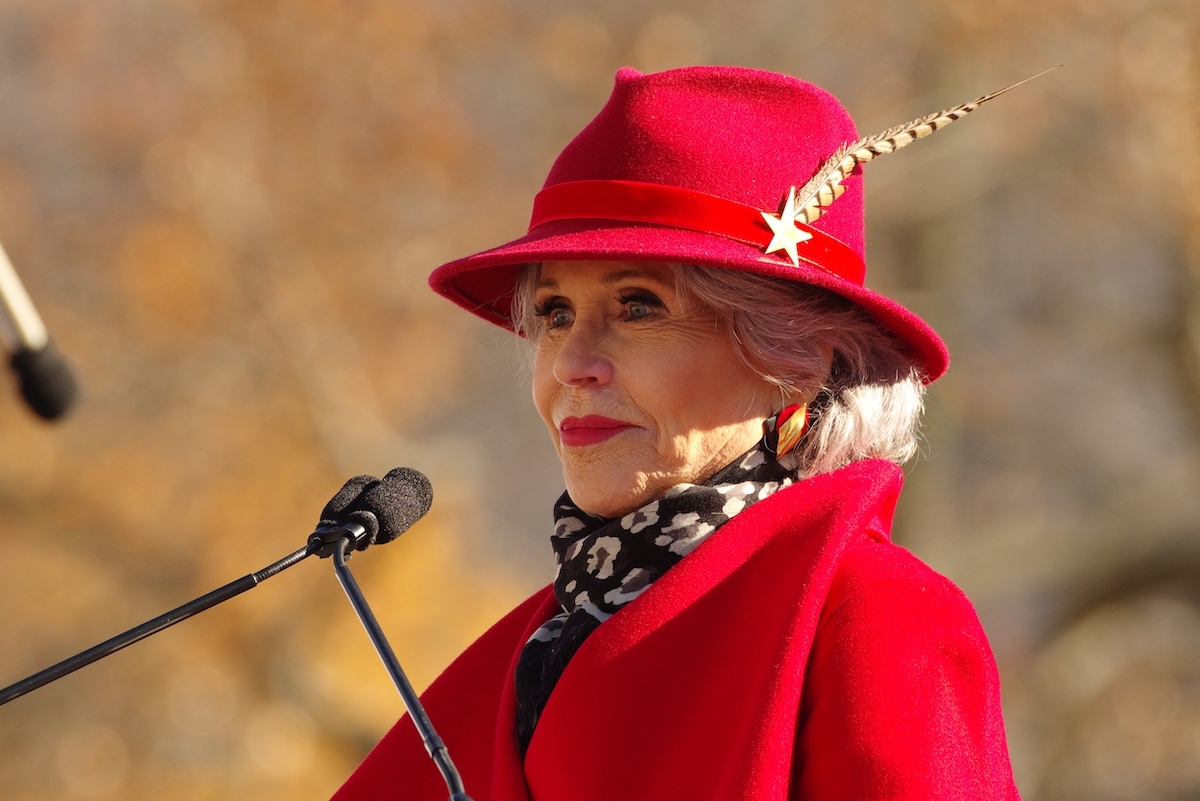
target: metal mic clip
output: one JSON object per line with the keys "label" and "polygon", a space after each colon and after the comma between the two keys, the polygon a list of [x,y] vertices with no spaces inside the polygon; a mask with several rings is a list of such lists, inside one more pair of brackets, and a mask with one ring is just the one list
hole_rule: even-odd
{"label": "metal mic clip", "polygon": [[369,540],[369,534],[364,526],[354,521],[348,521],[341,524],[327,524],[318,526],[310,536],[308,540],[308,550],[323,559],[333,556],[342,540],[351,539],[351,546],[348,550],[361,550]]}

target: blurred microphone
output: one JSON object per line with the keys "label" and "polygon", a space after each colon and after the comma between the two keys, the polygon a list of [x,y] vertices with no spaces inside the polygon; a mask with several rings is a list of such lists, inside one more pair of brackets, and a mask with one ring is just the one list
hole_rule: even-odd
{"label": "blurred microphone", "polygon": [[13,335],[14,341],[6,342],[10,355],[10,364],[18,376],[20,393],[32,410],[45,420],[55,420],[67,412],[73,404],[78,394],[78,388],[70,369],[49,338],[48,333],[5,252],[0,245],[0,309]]}
{"label": "blurred microphone", "polygon": [[4,704],[248,590],[265,580],[313,555],[326,556],[334,554],[344,540],[350,539],[354,549],[363,550],[370,545],[390,542],[409,528],[427,512],[432,502],[432,489],[425,475],[408,468],[396,468],[380,479],[369,476],[360,476],[350,479],[326,506],[321,515],[321,522],[304,547],[259,571],[245,576],[12,685],[0,690],[0,705]]}

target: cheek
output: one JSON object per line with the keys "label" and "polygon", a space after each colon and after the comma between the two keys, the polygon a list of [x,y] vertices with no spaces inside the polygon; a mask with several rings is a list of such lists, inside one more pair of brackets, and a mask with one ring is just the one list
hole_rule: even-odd
{"label": "cheek", "polygon": [[559,386],[553,374],[553,360],[540,348],[535,352],[532,376],[532,395],[535,406],[539,414],[549,427],[553,429],[552,415],[554,398]]}
{"label": "cheek", "polygon": [[765,408],[770,405],[771,394],[763,381],[744,366],[724,342],[714,342],[707,348],[676,354],[671,358],[658,359],[641,371],[639,396],[655,409],[662,422],[674,427],[703,428],[737,422],[748,416],[766,416]]}

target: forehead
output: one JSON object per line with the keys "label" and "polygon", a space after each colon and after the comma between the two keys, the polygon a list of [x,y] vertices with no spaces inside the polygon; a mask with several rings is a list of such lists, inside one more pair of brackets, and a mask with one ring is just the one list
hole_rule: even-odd
{"label": "forehead", "polygon": [[539,269],[536,287],[554,289],[575,283],[613,285],[631,281],[647,281],[666,286],[673,286],[675,282],[674,268],[667,264],[606,261],[559,261],[543,263]]}

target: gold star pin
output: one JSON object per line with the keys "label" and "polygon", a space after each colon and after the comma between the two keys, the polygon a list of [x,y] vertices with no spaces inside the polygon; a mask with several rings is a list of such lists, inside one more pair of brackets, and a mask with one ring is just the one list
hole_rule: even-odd
{"label": "gold star pin", "polygon": [[796,189],[791,187],[782,215],[778,216],[765,212],[760,212],[767,224],[771,229],[773,236],[765,251],[766,255],[783,249],[787,253],[795,267],[800,266],[796,246],[800,243],[812,238],[812,235],[798,228],[795,223],[795,211]]}

